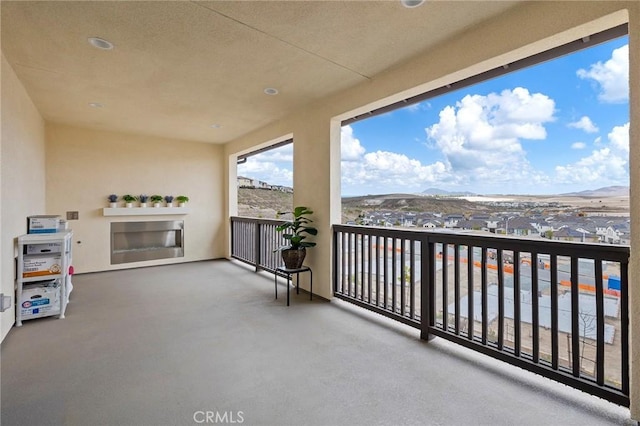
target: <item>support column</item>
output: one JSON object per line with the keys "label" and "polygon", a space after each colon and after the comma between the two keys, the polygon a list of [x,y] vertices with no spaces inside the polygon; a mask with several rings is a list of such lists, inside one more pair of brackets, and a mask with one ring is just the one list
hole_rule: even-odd
{"label": "support column", "polygon": [[[307,259],[304,263],[313,269],[315,281],[314,289],[317,294],[325,298],[332,298],[332,234],[331,225],[334,220],[340,221],[340,122],[329,122],[319,114],[314,114],[296,124],[293,137],[294,143],[294,206],[306,206],[315,212],[312,216],[315,226],[318,230],[318,235],[313,239],[317,242],[317,246],[307,251]],[[308,289],[308,281],[302,281],[301,286]]]}
{"label": "support column", "polygon": [[640,421],[640,7],[629,8],[629,65],[630,97],[629,101],[630,111],[629,159],[630,181],[631,243],[631,253],[629,277],[630,303],[630,355],[631,371],[630,384],[631,416],[635,421]]}

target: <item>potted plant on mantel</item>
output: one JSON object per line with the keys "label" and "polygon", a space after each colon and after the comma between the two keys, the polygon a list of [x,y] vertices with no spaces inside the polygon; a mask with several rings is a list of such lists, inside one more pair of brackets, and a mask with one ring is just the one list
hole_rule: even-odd
{"label": "potted plant on mantel", "polygon": [[149,198],[150,197],[145,194],[141,194],[138,198],[140,202],[140,207],[143,208],[147,207],[146,205],[147,201]]}
{"label": "potted plant on mantel", "polygon": [[112,208],[116,208],[117,206],[118,195],[114,194],[112,194],[108,196],[108,198],[110,203],[110,207]]}
{"label": "potted plant on mantel", "polygon": [[282,258],[286,268],[291,269],[297,269],[301,267],[306,256],[306,248],[315,246],[316,242],[304,241],[308,235],[317,235],[317,229],[307,224],[312,222],[307,216],[314,213],[306,207],[302,206],[294,207],[293,212],[277,213],[280,215],[290,213],[293,215],[293,220],[285,222],[277,226],[276,230],[283,233],[282,237],[290,243],[275,250],[276,251],[281,251]]}
{"label": "potted plant on mantel", "polygon": [[160,207],[161,205],[160,203],[162,202],[163,198],[161,195],[156,195],[158,194],[150,196],[150,199],[153,204],[154,207]]}
{"label": "potted plant on mantel", "polygon": [[164,197],[164,199],[166,203],[167,207],[173,207],[173,201],[174,197],[172,195],[168,195]]}
{"label": "potted plant on mantel", "polygon": [[128,208],[132,208],[133,206],[133,202],[137,200],[137,197],[129,194],[127,194],[122,196],[123,202],[124,200],[126,204],[124,205]]}
{"label": "potted plant on mantel", "polygon": [[184,207],[187,201],[188,203],[189,199],[190,198],[184,195],[180,195],[176,197],[176,201],[179,203],[179,207]]}

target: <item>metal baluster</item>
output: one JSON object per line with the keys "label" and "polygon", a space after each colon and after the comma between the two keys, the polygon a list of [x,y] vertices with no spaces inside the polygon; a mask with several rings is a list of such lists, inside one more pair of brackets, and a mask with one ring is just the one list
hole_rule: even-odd
{"label": "metal baluster", "polygon": [[504,345],[504,338],[505,316],[505,294],[504,290],[505,286],[504,276],[503,249],[497,249],[496,263],[497,261],[498,290],[498,349],[503,351]]}
{"label": "metal baluster", "polygon": [[539,363],[539,357],[539,309],[538,272],[537,268],[538,262],[538,253],[532,251],[531,256],[531,287],[532,309],[532,325],[531,323],[532,331],[532,355],[534,363]]}
{"label": "metal baluster", "polygon": [[488,296],[487,275],[488,271],[487,262],[487,247],[482,247],[481,252],[481,299],[482,313],[481,336],[481,340],[483,345],[487,345],[488,323]]}
{"label": "metal baluster", "polygon": [[604,385],[604,377],[605,371],[604,366],[605,358],[605,322],[604,299],[603,273],[602,264],[602,260],[596,258],[594,271],[595,275],[595,287],[596,309],[596,346],[596,381],[600,386]]}

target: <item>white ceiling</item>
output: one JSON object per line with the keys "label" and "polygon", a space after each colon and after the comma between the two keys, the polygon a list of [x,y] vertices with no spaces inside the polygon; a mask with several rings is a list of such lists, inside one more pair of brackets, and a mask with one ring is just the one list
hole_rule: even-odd
{"label": "white ceiling", "polygon": [[[1,1],[2,50],[45,120],[94,128],[214,143],[224,143],[287,115],[304,105],[362,82],[514,6],[518,1],[430,1],[415,9],[404,8],[399,1],[158,1],[145,2],[48,1]],[[112,51],[97,50],[86,39],[93,36],[104,38],[116,45]],[[268,87],[278,88],[280,95],[266,96],[262,91]],[[103,104],[102,108],[89,107],[92,102]],[[209,127],[214,123],[222,126],[216,129]]]}

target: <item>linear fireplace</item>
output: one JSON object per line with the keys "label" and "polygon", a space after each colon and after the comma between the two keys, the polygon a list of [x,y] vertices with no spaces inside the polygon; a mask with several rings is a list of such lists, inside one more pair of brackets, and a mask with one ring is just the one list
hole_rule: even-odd
{"label": "linear fireplace", "polygon": [[184,257],[184,221],[146,221],[142,222],[111,222],[111,264],[116,264],[159,259],[180,257]]}

